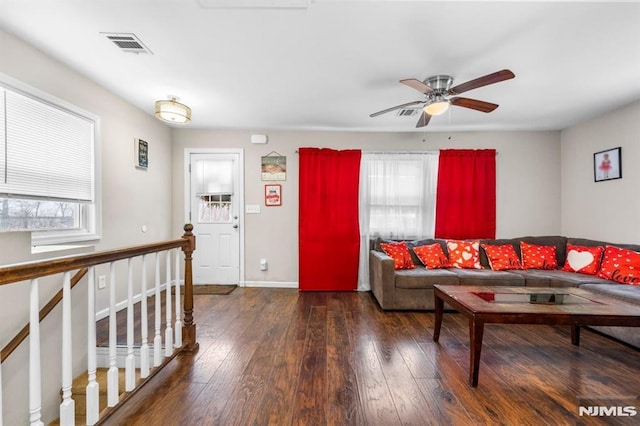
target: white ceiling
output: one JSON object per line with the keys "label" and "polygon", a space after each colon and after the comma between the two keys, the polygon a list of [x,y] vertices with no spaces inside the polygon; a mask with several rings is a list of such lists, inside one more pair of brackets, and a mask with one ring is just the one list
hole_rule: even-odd
{"label": "white ceiling", "polygon": [[[270,8],[223,8],[201,7],[219,0],[0,0],[0,28],[18,37],[73,68],[152,115],[154,101],[174,94],[193,109],[192,128],[319,130],[415,131],[416,117],[398,117],[394,112],[370,119],[369,114],[401,103],[424,99],[421,94],[397,81],[404,78],[422,79],[439,73],[454,76],[454,85],[506,68],[516,73],[514,79],[466,92],[464,96],[500,104],[500,108],[489,114],[458,107],[432,119],[426,131],[509,130],[561,129],[640,99],[640,2],[468,1],[439,1],[311,0],[307,7],[296,9]],[[121,51],[100,32],[135,33],[154,54],[130,54]],[[255,3],[272,4],[281,0],[251,0]]]}

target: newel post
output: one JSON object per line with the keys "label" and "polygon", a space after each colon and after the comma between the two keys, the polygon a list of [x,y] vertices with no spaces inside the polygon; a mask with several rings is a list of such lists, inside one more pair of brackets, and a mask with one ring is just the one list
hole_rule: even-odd
{"label": "newel post", "polygon": [[195,237],[192,232],[194,226],[188,222],[184,227],[185,234],[181,237],[188,240],[188,244],[182,247],[185,255],[184,282],[184,319],[182,331],[183,337],[183,348],[189,351],[196,351],[199,346],[196,340],[196,326],[193,321],[193,292],[192,269],[192,254],[195,249],[196,243]]}

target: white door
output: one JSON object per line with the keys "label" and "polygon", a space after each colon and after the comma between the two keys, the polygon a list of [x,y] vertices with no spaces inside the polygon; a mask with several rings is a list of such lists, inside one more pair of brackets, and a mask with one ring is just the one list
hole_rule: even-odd
{"label": "white door", "polygon": [[222,152],[220,153],[189,153],[190,187],[190,220],[193,225],[196,238],[196,249],[193,255],[193,284],[240,284],[240,215],[241,199],[240,170],[242,166],[239,153]]}

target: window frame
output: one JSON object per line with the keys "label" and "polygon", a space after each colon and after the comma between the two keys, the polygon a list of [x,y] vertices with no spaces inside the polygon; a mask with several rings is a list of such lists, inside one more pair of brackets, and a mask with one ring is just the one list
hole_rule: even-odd
{"label": "window frame", "polygon": [[93,140],[94,170],[93,182],[94,199],[93,203],[80,203],[80,227],[76,229],[53,230],[41,231],[33,230],[20,232],[30,232],[32,247],[62,245],[100,240],[102,227],[101,160],[101,124],[98,116],[79,107],[0,72],[0,87],[10,90],[52,107],[81,117],[93,122]]}

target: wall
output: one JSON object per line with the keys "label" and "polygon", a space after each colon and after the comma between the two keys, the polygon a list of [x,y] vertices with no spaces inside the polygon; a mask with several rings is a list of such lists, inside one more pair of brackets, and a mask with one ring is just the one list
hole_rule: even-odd
{"label": "wall", "polygon": [[[446,134],[442,133],[322,132],[250,131],[173,129],[173,163],[174,223],[171,229],[179,229],[184,219],[184,148],[243,148],[245,157],[245,204],[261,204],[261,214],[245,214],[245,279],[250,286],[262,283],[297,285],[298,277],[298,178],[298,159],[295,151],[299,147],[323,147],[340,149],[357,148],[365,150],[435,150],[443,148],[496,148],[499,154],[497,158],[497,236],[506,238],[527,235],[559,234],[560,227],[560,132],[482,132]],[[260,157],[274,151],[287,157],[287,180],[282,183],[282,207],[264,207],[263,191],[264,187],[260,174]],[[252,133],[268,134],[269,142],[265,145],[251,145],[250,140]],[[269,271],[259,271],[259,258],[268,258]]]}
{"label": "wall", "polygon": [[[175,233],[171,229],[171,130],[150,115],[132,106],[98,85],[12,36],[0,31],[1,72],[99,116],[101,120],[102,142],[102,194],[103,198],[102,237],[95,250],[101,250],[169,239]],[[23,362],[28,345],[24,343],[21,348],[2,364],[4,389],[5,424],[28,424],[27,392],[28,373]],[[44,346],[43,352],[48,360],[47,367],[43,369],[43,420],[49,421],[56,417],[60,386],[60,313],[55,311],[42,329],[43,345],[51,342],[51,347]],[[29,285],[15,284],[0,289],[0,345],[4,346],[28,320],[28,303]],[[17,233],[0,233],[0,263],[7,264],[52,256],[52,254],[31,256],[30,233]],[[142,138],[150,143],[150,165],[147,171],[134,169],[133,138]],[[77,326],[74,331],[80,338],[74,340],[75,347],[82,353],[86,344],[86,310],[75,310],[74,322]],[[40,293],[41,306],[60,288],[61,282],[42,282]],[[85,305],[86,289],[73,289],[74,304]],[[107,307],[108,290],[100,290],[97,295],[97,310]],[[118,280],[118,301],[126,296],[125,280]],[[76,371],[82,363],[86,371],[86,360],[74,360]],[[54,253],[55,256],[94,249],[89,247],[71,252]],[[148,232],[141,233],[141,225],[148,226]]]}
{"label": "wall", "polygon": [[[620,243],[640,243],[640,198],[637,191],[640,186],[640,170],[635,162],[640,156],[640,101],[562,131],[561,136],[562,203],[561,216],[561,228],[563,234]],[[594,182],[593,154],[605,150],[621,146],[622,179]]]}

